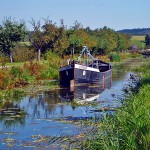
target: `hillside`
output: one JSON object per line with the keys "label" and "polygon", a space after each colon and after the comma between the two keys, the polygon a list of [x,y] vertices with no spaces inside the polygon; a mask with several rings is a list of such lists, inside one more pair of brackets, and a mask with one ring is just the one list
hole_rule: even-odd
{"label": "hillside", "polygon": [[117,32],[125,34],[138,35],[143,35],[150,34],[150,28],[138,28],[136,29],[125,29],[117,31]]}

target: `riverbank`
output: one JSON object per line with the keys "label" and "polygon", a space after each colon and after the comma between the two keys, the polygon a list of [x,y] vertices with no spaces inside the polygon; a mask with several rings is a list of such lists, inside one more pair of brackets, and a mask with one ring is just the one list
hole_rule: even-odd
{"label": "riverbank", "polygon": [[[19,96],[22,92],[22,95],[35,95],[39,92],[52,90],[58,88],[59,88],[58,75],[58,66],[54,67],[52,67],[51,63],[45,61],[41,63],[36,62],[32,62],[24,65],[18,66],[18,64],[15,64],[15,66],[10,66],[9,68],[1,70],[0,79],[0,87],[1,89],[0,94],[0,98],[1,102],[4,98],[4,100],[9,99],[15,95],[12,93],[19,93]],[[123,70],[126,70],[131,71],[132,68],[135,68],[142,65],[143,63],[147,62],[147,59],[139,58],[129,58],[131,59],[126,59],[120,62],[110,62],[114,71],[116,67],[118,71],[119,70],[121,69],[123,74]],[[113,76],[117,76],[116,72],[113,71]],[[42,80],[36,78],[40,78],[41,75]]]}
{"label": "riverbank", "polygon": [[113,116],[105,116],[102,121],[97,125],[98,129],[96,133],[95,135],[94,133],[94,139],[92,135],[90,139],[85,142],[86,148],[91,150],[102,149],[102,150],[109,149],[121,150],[124,149],[141,149],[146,150],[150,149],[150,90],[149,92],[150,86],[150,70],[149,72],[150,64],[150,60],[147,59],[140,67],[136,67],[136,69],[132,69],[138,74],[140,74],[141,78],[138,82],[136,88],[136,89],[131,92],[132,94],[126,96],[126,98],[122,103],[124,104],[119,108],[117,110]]}
{"label": "riverbank", "polygon": [[[97,137],[103,138],[100,133],[104,133],[107,128],[108,127],[109,133],[114,133],[110,131],[115,130],[110,126],[115,126],[115,124],[109,124],[114,119],[105,117],[110,120],[103,119],[101,122],[102,117],[107,115],[113,114],[124,101],[120,99],[123,92],[122,90],[129,80],[131,72],[129,67],[133,66],[139,62],[135,61],[131,61],[125,65],[118,66],[113,66],[113,74],[112,83],[108,81],[107,83],[112,86],[104,87],[107,89],[98,89],[96,88],[89,90],[89,87],[80,88],[76,88],[74,92],[66,89],[55,89],[49,80],[41,80],[39,84],[29,85],[19,88],[12,94],[12,98],[8,97],[11,96],[10,90],[6,91],[5,101],[1,102],[2,107],[0,108],[7,112],[12,114],[8,116],[1,116],[0,129],[0,142],[1,140],[0,148],[6,149],[9,147],[16,149],[21,147],[22,148],[31,148],[41,149],[47,147],[47,149],[58,148],[63,149],[75,148],[84,149],[86,145],[86,147],[90,149],[95,149],[91,145],[90,139],[95,140],[99,138]],[[98,95],[99,98],[93,103],[85,105],[75,105],[71,103],[74,99],[75,94],[79,99],[93,96]],[[15,112],[10,112],[8,111],[13,108],[23,110],[23,113],[17,111],[17,115],[11,113]],[[28,95],[22,96],[22,94],[27,90]],[[45,86],[44,92],[41,89],[41,85]],[[81,142],[86,140],[88,141],[86,144]],[[10,108],[7,110],[2,108]],[[94,145],[96,146],[100,140]],[[45,87],[50,84],[48,88]],[[98,126],[98,130],[94,131],[96,130]],[[58,83],[56,80],[56,84]]]}

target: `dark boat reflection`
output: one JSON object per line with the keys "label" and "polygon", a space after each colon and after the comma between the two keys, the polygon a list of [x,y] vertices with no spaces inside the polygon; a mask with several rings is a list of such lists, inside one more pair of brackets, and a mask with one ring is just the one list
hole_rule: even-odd
{"label": "dark boat reflection", "polygon": [[110,76],[109,78],[105,79],[100,83],[88,84],[87,83],[85,84],[82,83],[77,85],[73,87],[69,87],[63,88],[59,90],[59,97],[61,101],[62,102],[66,102],[66,101],[70,102],[74,100],[77,102],[81,103],[95,101],[97,100],[101,92],[102,93],[106,88],[110,88],[111,86],[111,84],[112,80]]}

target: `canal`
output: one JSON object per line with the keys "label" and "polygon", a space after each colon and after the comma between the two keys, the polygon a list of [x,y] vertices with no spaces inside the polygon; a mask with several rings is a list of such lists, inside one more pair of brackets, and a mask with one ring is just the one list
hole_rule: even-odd
{"label": "canal", "polygon": [[[81,140],[83,134],[89,132],[92,128],[91,126],[83,124],[83,121],[91,122],[100,120],[103,115],[109,114],[113,114],[116,108],[121,105],[124,97],[124,93],[123,90],[127,85],[130,81],[130,75],[132,74],[130,71],[131,67],[131,63],[127,63],[126,65],[120,65],[113,67],[113,73],[112,77],[105,80],[98,84],[85,84],[79,85],[74,88],[58,88],[54,90],[44,92],[40,92],[34,96],[27,95],[22,98],[18,99],[14,99],[14,101],[6,103],[6,108],[10,108],[2,111],[0,117],[0,149],[62,149],[69,148],[71,143],[74,141]],[[85,103],[87,100],[89,103]],[[106,109],[106,111],[102,110]]]}

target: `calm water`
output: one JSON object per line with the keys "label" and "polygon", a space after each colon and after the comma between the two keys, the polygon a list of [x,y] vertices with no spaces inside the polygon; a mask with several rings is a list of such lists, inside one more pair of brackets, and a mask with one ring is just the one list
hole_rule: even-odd
{"label": "calm water", "polygon": [[[62,88],[64,89],[58,89],[51,91],[43,92],[38,94],[34,97],[28,96],[16,101],[8,103],[6,106],[13,107],[22,108],[26,114],[21,117],[10,117],[10,115],[2,115],[0,118],[0,149],[46,149],[52,149],[49,146],[52,139],[48,141],[43,138],[50,137],[58,137],[63,135],[66,136],[74,136],[80,135],[81,132],[86,132],[91,128],[88,126],[84,126],[76,122],[89,119],[95,118],[100,119],[104,112],[91,111],[102,107],[115,108],[121,105],[121,98],[123,97],[123,93],[122,88],[126,85],[129,80],[130,72],[127,72],[123,69],[118,68],[113,70],[113,78],[110,78],[97,85],[80,85],[72,89]],[[93,100],[96,104],[95,106],[91,105],[80,106],[75,103],[71,103],[72,99],[78,102],[89,101]],[[62,149],[60,142],[56,148],[53,144],[53,149],[58,149]],[[112,113],[110,110],[106,113]]]}

